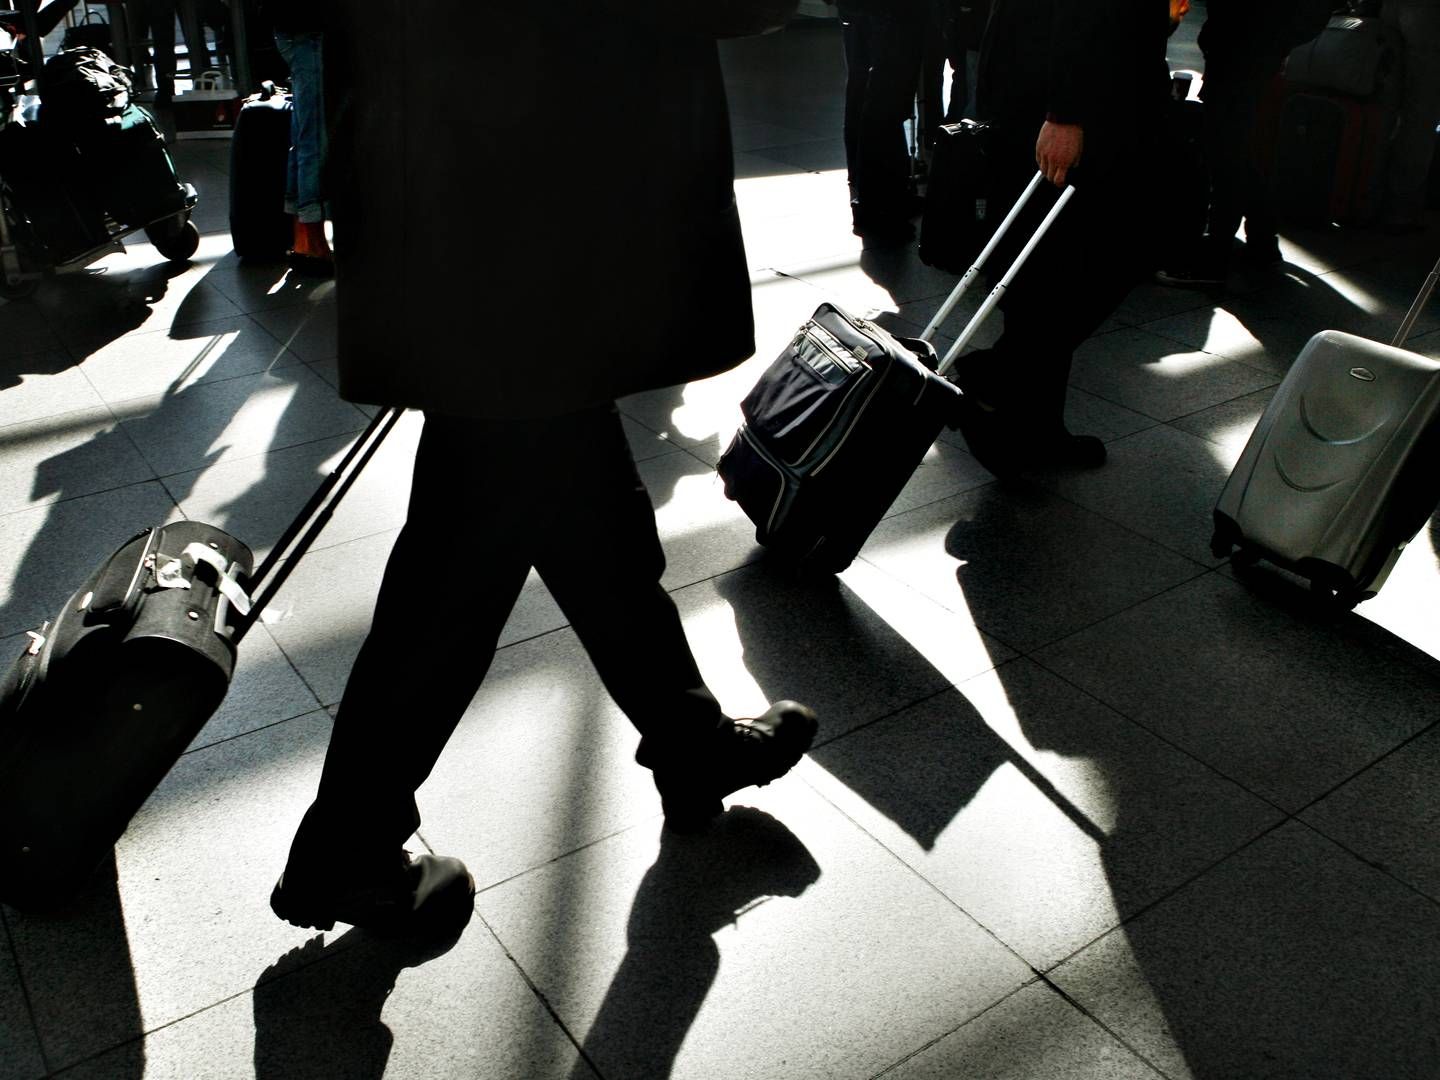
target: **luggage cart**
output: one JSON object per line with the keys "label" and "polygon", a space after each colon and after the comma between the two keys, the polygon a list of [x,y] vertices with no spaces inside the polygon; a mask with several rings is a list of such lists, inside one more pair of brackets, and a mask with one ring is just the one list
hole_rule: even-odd
{"label": "luggage cart", "polygon": [[[199,231],[190,219],[199,198],[192,184],[180,183],[179,207],[141,224],[122,224],[107,214],[94,232],[94,241],[78,251],[53,252],[26,227],[25,211],[5,177],[0,171],[0,297],[15,299],[31,294],[43,278],[58,273],[80,270],[106,255],[125,252],[124,239],[140,231],[166,260],[183,263],[189,260],[199,246]],[[16,9],[24,37],[13,50],[0,51],[0,126],[35,116],[44,93],[42,69],[44,58],[36,15],[38,0],[16,0]],[[39,93],[26,92],[32,79]]]}

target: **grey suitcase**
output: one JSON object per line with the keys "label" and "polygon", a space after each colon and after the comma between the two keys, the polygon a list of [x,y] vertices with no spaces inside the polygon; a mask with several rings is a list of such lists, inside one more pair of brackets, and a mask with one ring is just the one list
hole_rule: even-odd
{"label": "grey suitcase", "polygon": [[1260,419],[1221,494],[1214,511],[1213,554],[1243,563],[1262,559],[1309,579],[1314,592],[1345,610],[1377,594],[1401,553],[1440,503],[1440,362],[1400,347],[1434,288],[1440,268],[1437,262],[1391,345],[1332,330],[1317,333],[1304,347]]}

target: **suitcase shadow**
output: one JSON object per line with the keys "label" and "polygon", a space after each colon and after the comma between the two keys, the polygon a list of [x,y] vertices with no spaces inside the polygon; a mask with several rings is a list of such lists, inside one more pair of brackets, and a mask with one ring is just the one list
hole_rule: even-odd
{"label": "suitcase shadow", "polygon": [[[821,718],[820,741],[809,756],[928,851],[999,767],[1009,764],[1020,771],[1087,835],[1103,837],[1096,826],[987,724],[981,714],[934,665],[838,579],[798,576],[774,560],[767,559],[716,580],[716,590],[732,607],[747,670],[769,699],[793,698],[814,706]],[[925,768],[915,769],[852,752],[847,737],[877,722],[883,723],[919,701],[930,710],[924,723],[930,733]],[[847,703],[857,700],[857,681],[888,688],[867,706],[875,715],[847,718]],[[795,665],[793,649],[776,647],[776,642],[806,641],[809,664]]]}

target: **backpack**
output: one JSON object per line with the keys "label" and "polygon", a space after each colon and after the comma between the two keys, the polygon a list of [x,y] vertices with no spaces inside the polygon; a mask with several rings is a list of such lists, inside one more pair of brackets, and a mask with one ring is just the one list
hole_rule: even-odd
{"label": "backpack", "polygon": [[121,115],[129,105],[133,82],[131,70],[115,62],[99,49],[84,46],[60,50],[44,64],[40,81],[41,123],[73,133],[89,131],[103,125],[119,126]]}

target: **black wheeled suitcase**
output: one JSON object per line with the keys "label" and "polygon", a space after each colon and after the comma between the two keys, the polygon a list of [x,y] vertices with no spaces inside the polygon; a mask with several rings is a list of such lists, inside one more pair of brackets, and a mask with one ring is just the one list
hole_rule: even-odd
{"label": "black wheeled suitcase", "polygon": [[1321,331],[1305,345],[1261,417],[1215,506],[1212,549],[1217,558],[1232,556],[1240,563],[1262,559],[1306,577],[1321,599],[1345,609],[1376,594],[1403,550],[1434,511],[1440,498],[1440,361],[1400,348],[1434,289],[1440,269],[1437,262],[1391,345],[1336,331]]}
{"label": "black wheeled suitcase", "polygon": [[944,376],[1074,192],[1068,187],[940,362],[929,342],[1044,179],[1037,173],[919,339],[898,338],[870,320],[853,317],[832,303],[821,303],[741,403],[742,422],[717,467],[726,496],[737,502],[756,526],[756,541],[805,570],[834,574],[846,569],[898,495],[944,426],[965,428],[966,410],[961,391]]}
{"label": "black wheeled suitcase", "polygon": [[131,818],[202,728],[227,693],[239,643],[400,416],[399,408],[381,412],[332,472],[253,576],[250,549],[225,531],[203,523],[182,521],[153,528],[131,539],[102,564],[50,621],[28,635],[21,653],[0,682],[0,900],[26,911],[58,906],[78,891],[123,833]]}
{"label": "black wheeled suitcase", "polygon": [[998,135],[990,125],[968,119],[940,126],[932,152],[924,213],[921,219],[918,252],[922,262],[949,273],[960,274],[972,264],[1001,221],[1004,208],[1010,204],[1029,178],[1024,174],[1012,175],[1007,163],[1012,156],[997,145]]}
{"label": "black wheeled suitcase", "polygon": [[239,257],[261,260],[282,258],[293,243],[293,221],[284,206],[288,155],[291,142],[292,99],[289,92],[266,81],[258,92],[246,98],[237,117],[231,145],[229,218],[233,249]]}

